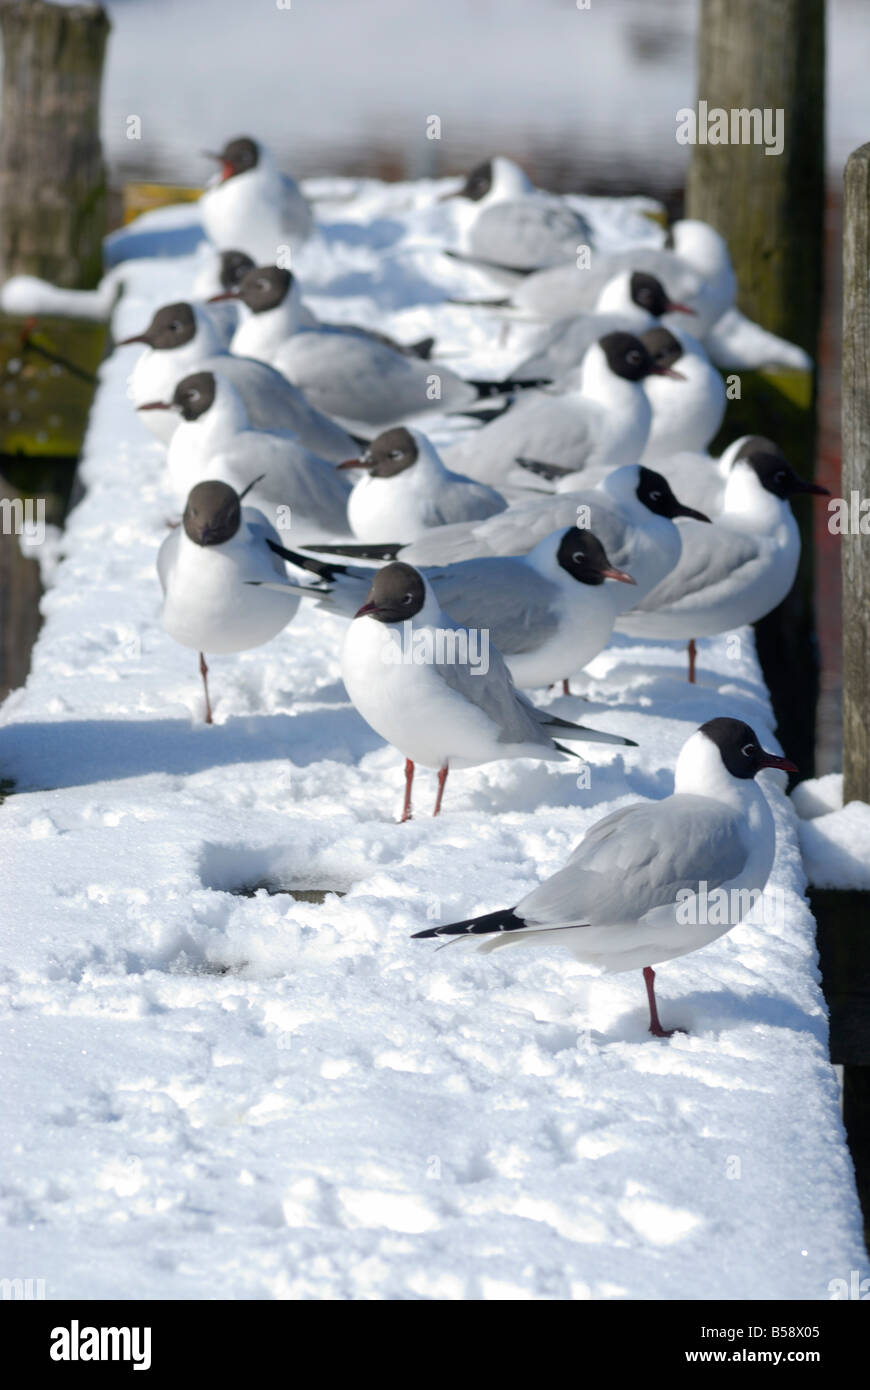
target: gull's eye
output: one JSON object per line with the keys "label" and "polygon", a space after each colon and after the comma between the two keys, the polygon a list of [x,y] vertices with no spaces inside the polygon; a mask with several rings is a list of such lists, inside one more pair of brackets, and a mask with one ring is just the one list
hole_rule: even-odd
{"label": "gull's eye", "polygon": [[650,493],[650,500],[654,502],[659,502],[662,498],[662,493],[657,490]]}
{"label": "gull's eye", "polygon": [[585,562],[586,558],[584,553],[582,551],[578,552],[574,552],[571,557],[573,562],[579,565]]}
{"label": "gull's eye", "polygon": [[742,755],[748,759],[754,756],[755,752],[755,744],[748,743],[741,748]]}
{"label": "gull's eye", "polygon": [[631,365],[639,365],[642,361],[642,355],[635,349],[631,349],[626,355],[626,361]]}
{"label": "gull's eye", "polygon": [[391,460],[397,460],[401,459],[403,455],[403,451],[398,449],[394,449],[389,452],[388,457]]}
{"label": "gull's eye", "polygon": [[786,475],[784,471],[778,471],[774,476],[774,481],[778,483],[782,483],[786,481]]}
{"label": "gull's eye", "polygon": [[402,598],[402,603],[406,605],[411,603],[413,600],[413,595],[409,593]]}
{"label": "gull's eye", "polygon": [[269,281],[263,277],[256,282],[256,288],[260,290],[265,291],[269,289]]}
{"label": "gull's eye", "polygon": [[182,327],[181,323],[177,320],[173,320],[168,327],[170,332],[176,332],[180,331]]}

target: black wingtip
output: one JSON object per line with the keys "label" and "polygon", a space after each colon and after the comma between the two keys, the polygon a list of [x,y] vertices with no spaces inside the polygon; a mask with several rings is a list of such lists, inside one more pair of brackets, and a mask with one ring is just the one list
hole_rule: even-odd
{"label": "black wingtip", "polygon": [[350,558],[382,560],[393,560],[410,543],[404,542],[390,542],[392,543],[346,544],[328,544],[312,547],[320,553],[341,555]]}
{"label": "black wingtip", "polygon": [[473,918],[445,925],[428,928],[413,934],[411,939],[428,939],[469,935],[484,935],[521,930],[526,926],[524,920],[518,916],[513,908],[499,910]]}
{"label": "black wingtip", "polygon": [[282,558],[303,569],[316,574],[326,581],[332,580],[337,574],[346,572],[346,567],[340,566],[317,560],[313,557],[286,548],[267,538],[266,543],[271,550]]}
{"label": "black wingtip", "polygon": [[528,458],[524,456],[516,456],[514,461],[522,468],[549,481],[554,481],[576,471],[566,467]]}

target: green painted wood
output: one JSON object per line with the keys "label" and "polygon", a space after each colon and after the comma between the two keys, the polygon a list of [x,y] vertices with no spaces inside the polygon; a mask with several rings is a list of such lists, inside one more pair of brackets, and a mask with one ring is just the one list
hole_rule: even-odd
{"label": "green painted wood", "polygon": [[105,350],[108,325],[91,321],[45,316],[36,321],[16,316],[0,315],[0,455],[24,455],[28,457],[75,457],[79,453],[96,387],[96,372]]}

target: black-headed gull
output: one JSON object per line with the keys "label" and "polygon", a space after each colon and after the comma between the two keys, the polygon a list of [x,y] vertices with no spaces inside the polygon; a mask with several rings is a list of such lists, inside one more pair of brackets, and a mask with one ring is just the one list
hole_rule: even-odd
{"label": "black-headed gull", "polygon": [[412,567],[398,561],[378,570],[347,632],[342,651],[342,677],[352,702],[371,727],[406,757],[406,786],[402,822],[410,816],[412,782],[416,763],[438,770],[438,791],[433,815],[438,815],[449,768],[466,768],[508,758],[528,757],[562,761],[570,751],[556,741],[557,737],[624,746],[636,746],[631,739],[569,723],[539,709],[516,690],[504,660],[491,642],[481,646],[480,636],[457,624],[443,612],[429,582]]}
{"label": "black-headed gull", "polygon": [[507,503],[499,493],[486,486],[447,469],[432,443],[420,431],[399,426],[380,434],[359,457],[338,464],[339,469],[360,469],[363,473],[353,488],[348,502],[347,515],[353,533],[360,541],[385,542],[397,536],[413,540],[432,528],[439,528],[452,523],[480,520],[505,510]]}
{"label": "black-headed gull", "polygon": [[267,542],[278,542],[278,535],[258,509],[241,505],[244,496],[220,480],[197,483],[188,497],[181,525],[173,530],[161,545],[156,564],[163,592],[162,624],[169,635],[182,645],[199,652],[205,699],[205,722],[212,723],[205,654],[237,653],[270,641],[291,620],[298,606],[298,596],[291,590],[276,591],[260,582],[284,574],[283,564]]}
{"label": "black-headed gull", "polygon": [[[255,428],[292,430],[305,447],[336,463],[353,453],[354,441],[347,431],[312,406],[302,393],[266,363],[233,355],[224,349],[216,326],[206,308],[181,301],[161,307],[154,315],[146,331],[120,341],[117,345],[145,344],[145,350],[138,359],[129,380],[129,393],[135,407],[150,402],[171,400],[179,380],[198,370],[220,369],[242,395],[251,423]],[[141,417],[157,437],[167,444],[180,420],[173,411],[152,411]]]}
{"label": "black-headed gull", "polygon": [[509,302],[527,316],[548,319],[560,319],[592,310],[604,286],[620,271],[644,271],[658,278],[675,301],[694,310],[693,330],[702,339],[720,316],[735,303],[737,283],[726,242],[711,226],[698,220],[686,219],[674,223],[670,233],[671,247],[637,246],[613,253],[596,252],[588,269],[569,264],[546,269],[528,277],[514,289]]}
{"label": "black-headed gull", "polygon": [[680,517],[691,517],[702,522],[709,519],[701,511],[682,505],[662,475],[643,465],[632,464],[609,472],[595,487],[518,503],[487,520],[466,522],[438,528],[408,545],[334,546],[329,551],[373,559],[399,559],[417,566],[446,564],[488,556],[527,555],[539,542],[561,528],[577,524],[591,530],[600,540],[610,561],[619,569],[629,571],[637,586],[612,591],[610,597],[616,611],[634,607],[677,563],[681,549],[681,533],[673,522]]}
{"label": "black-headed gull", "polygon": [[643,331],[657,324],[663,314],[677,312],[692,314],[692,310],[671,300],[662,284],[656,277],[641,271],[621,271],[606,284],[592,312],[559,320],[537,337],[535,349],[509,372],[510,383],[557,381],[581,363],[590,346],[608,332],[625,331],[642,337]]}
{"label": "black-headed gull", "polygon": [[679,521],[683,546],[678,564],[635,608],[619,617],[619,630],[639,638],[680,639],[689,642],[689,681],[695,680],[695,639],[725,632],[759,620],[779,605],[793,586],[800,555],[800,534],[789,504],[790,498],[800,493],[828,495],[827,489],[801,479],[779,453],[750,451],[734,459],[726,484],[722,506],[712,525],[701,527],[692,520]]}
{"label": "black-headed gull", "polygon": [[184,499],[195,484],[210,478],[223,481],[238,489],[246,486],[254,474],[261,478],[251,489],[251,505],[259,507],[282,534],[290,532],[298,544],[349,534],[347,508],[350,486],[336,471],[335,465],[303,447],[295,434],[288,431],[264,431],[252,427],[242,396],[220,370],[196,372],[180,380],[170,401],[142,403],[140,411],[173,410],[182,418],[168,445],[167,460],[170,481],[177,496]]}
{"label": "black-headed gull", "polygon": [[660,325],[642,332],[640,337],[658,365],[674,369],[682,380],[678,382],[666,375],[652,374],[644,380],[644,391],[651,406],[652,420],[643,459],[654,463],[681,450],[703,451],[718,433],[724,417],[727,401],[725,384],[720,373],[712,364],[702,344],[688,332],[678,331]]}
{"label": "black-headed gull", "polygon": [[[617,613],[611,581],[634,585],[633,577],[612,565],[598,538],[590,531],[571,526],[541,540],[527,556],[487,557],[426,569],[425,576],[443,609],[465,627],[487,631],[505,660],[517,685],[530,688],[553,685],[589,663],[608,643]],[[320,577],[318,587],[304,590],[330,611],[351,617],[372,582],[372,569],[326,561],[282,547],[277,551],[284,559]]]}
{"label": "black-headed gull", "polygon": [[[767,800],[754,779],[763,768],[797,771],[790,761],[764,750],[750,725],[734,718],[715,718],[702,725],[684,744],[676,764],[673,795],[658,801],[633,804],[606,815],[588,830],[565,866],[513,907],[414,933],[416,938],[482,938],[484,951],[511,945],[555,943],[565,946],[578,959],[608,974],[642,968],[648,995],[651,1034],[663,1038],[678,1030],[664,1030],[659,1019],[654,992],[654,965],[700,949],[739,924],[768,880],[775,853],[775,825]],[[704,910],[715,891],[715,911]]]}
{"label": "black-headed gull", "polygon": [[448,368],[422,359],[414,350],[397,349],[381,336],[338,325],[305,326],[301,316],[301,297],[297,278],[287,269],[273,265],[255,267],[244,276],[238,290],[244,314],[231,342],[232,353],[269,363],[304,393],[313,405],[353,429],[385,428],[420,414],[436,412],[460,412],[474,404],[480,395],[477,387],[462,380]]}
{"label": "black-headed gull", "polygon": [[484,268],[505,269],[526,272],[575,260],[579,249],[590,242],[589,226],[583,216],[558,196],[535,189],[526,175],[514,162],[497,155],[475,167],[459,189],[442,195],[442,201],[455,198],[471,205],[464,229],[464,257],[480,262]]}
{"label": "black-headed gull", "polygon": [[270,152],[262,143],[248,137],[239,137],[229,141],[219,153],[207,155],[221,164],[217,180],[200,196],[198,208],[204,232],[217,249],[241,249],[258,262],[274,263],[282,253],[291,254],[302,246],[311,233],[313,225],[310,209],[296,182],[279,171]]}
{"label": "black-headed gull", "polygon": [[444,451],[446,465],[480,481],[497,486],[511,477],[519,457],[541,460],[574,471],[590,467],[611,468],[638,461],[646,445],[651,423],[651,410],[642,383],[651,374],[678,374],[671,368],[657,365],[639,338],[621,331],[605,335],[590,347],[580,367],[562,379],[557,388],[527,390],[508,412],[470,434],[468,438]]}

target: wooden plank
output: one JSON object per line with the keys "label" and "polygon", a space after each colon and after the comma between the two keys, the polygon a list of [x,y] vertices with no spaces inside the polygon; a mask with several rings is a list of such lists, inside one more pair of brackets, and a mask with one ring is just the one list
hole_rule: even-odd
{"label": "wooden plank", "polygon": [[[842,436],[842,496],[848,500],[855,491],[862,499],[870,497],[870,286],[867,273],[870,266],[870,142],[857,149],[847,161],[844,183],[843,270]],[[841,539],[843,665],[843,803],[856,799],[870,803],[870,570],[870,537],[846,533]]]}

